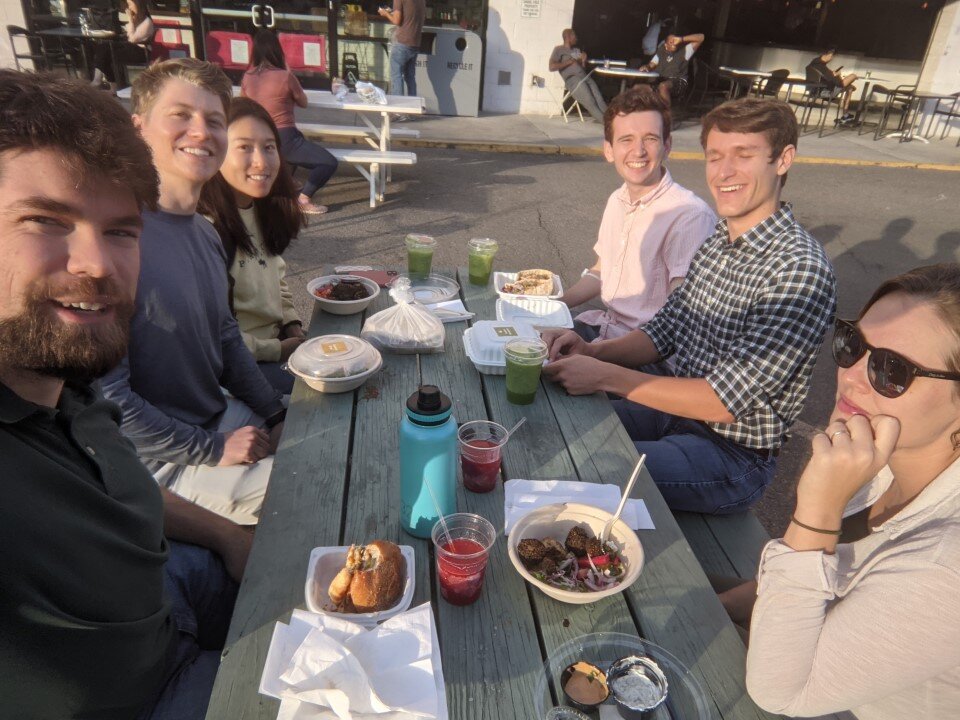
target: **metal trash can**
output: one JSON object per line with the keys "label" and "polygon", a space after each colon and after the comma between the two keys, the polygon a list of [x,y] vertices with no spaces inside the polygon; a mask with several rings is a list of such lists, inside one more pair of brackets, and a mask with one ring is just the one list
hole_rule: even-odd
{"label": "metal trash can", "polygon": [[416,63],[417,94],[425,99],[425,109],[428,114],[477,117],[479,110],[483,50],[481,38],[474,32],[458,28],[428,27],[423,28],[421,47]]}

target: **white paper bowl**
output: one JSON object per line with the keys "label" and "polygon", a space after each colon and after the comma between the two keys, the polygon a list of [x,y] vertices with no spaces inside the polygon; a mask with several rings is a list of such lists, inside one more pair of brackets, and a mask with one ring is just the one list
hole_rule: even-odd
{"label": "white paper bowl", "polygon": [[[367,308],[380,293],[380,286],[375,282],[367,278],[349,275],[329,275],[316,278],[307,282],[307,290],[310,295],[320,306],[326,312],[337,315],[349,315],[361,312]],[[361,281],[366,288],[370,291],[370,295],[366,298],[348,301],[341,301],[321,298],[315,295],[315,290],[336,279],[353,279]]]}
{"label": "white paper bowl", "polygon": [[554,538],[562,544],[572,527],[580,526],[590,530],[595,536],[599,535],[607,521],[612,517],[612,513],[587,505],[576,503],[558,503],[533,510],[518,521],[510,532],[508,540],[508,552],[511,562],[522,577],[550,597],[571,604],[587,604],[616,594],[628,587],[639,577],[644,563],[644,552],[637,534],[620,519],[612,528],[610,538],[622,548],[621,556],[626,566],[626,573],[619,585],[600,591],[583,593],[560,589],[539,581],[524,567],[517,553],[517,546],[521,540],[530,538],[541,539],[548,537]]}
{"label": "white paper bowl", "polygon": [[408,609],[412,602],[415,585],[415,553],[413,547],[400,545],[399,548],[406,562],[407,575],[402,596],[395,606],[384,611],[369,613],[341,613],[330,610],[333,605],[328,596],[328,588],[333,579],[345,565],[349,546],[316,548],[311,551],[305,585],[305,602],[310,611],[356,623],[370,628]]}
{"label": "white paper bowl", "polygon": [[377,373],[383,366],[382,355],[374,367],[360,374],[343,378],[316,378],[299,373],[288,365],[283,366],[290,372],[301,379],[311,388],[320,392],[330,394],[342,393],[354,390],[359,387],[370,377]]}

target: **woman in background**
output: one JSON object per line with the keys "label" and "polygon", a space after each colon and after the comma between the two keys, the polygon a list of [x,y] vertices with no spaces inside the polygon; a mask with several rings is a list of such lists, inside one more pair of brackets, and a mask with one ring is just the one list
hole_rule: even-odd
{"label": "woman in background", "polygon": [[319,145],[308,141],[295,125],[294,106],[307,107],[307,98],[297,78],[287,69],[284,52],[275,33],[271,30],[264,28],[258,31],[254,39],[251,63],[241,82],[242,94],[260,103],[269,113],[280,134],[282,155],[288,164],[306,167],[310,172],[298,198],[302,212],[309,214],[323,214],[329,210],[326,206],[314,204],[311,199],[316,192],[327,183],[337,169],[338,161],[331,153]]}
{"label": "woman in background", "polygon": [[305,339],[285,278],[285,264],[282,255],[304,224],[304,219],[295,197],[296,189],[279,153],[280,136],[267,111],[252,99],[238,98],[231,103],[228,118],[228,150],[220,172],[204,186],[198,210],[210,219],[219,233],[225,250],[231,283],[231,304],[244,340],[268,381],[283,394],[290,394],[294,378],[280,366]]}
{"label": "woman in background", "polygon": [[147,64],[149,59],[147,45],[152,41],[155,31],[153,20],[146,5],[146,0],[126,0],[127,18],[125,25],[125,38],[112,43],[103,42],[97,43],[94,64],[95,68],[92,84],[99,87],[106,81],[109,85],[110,91],[115,93],[117,89],[117,80],[114,67],[114,57],[117,64]]}

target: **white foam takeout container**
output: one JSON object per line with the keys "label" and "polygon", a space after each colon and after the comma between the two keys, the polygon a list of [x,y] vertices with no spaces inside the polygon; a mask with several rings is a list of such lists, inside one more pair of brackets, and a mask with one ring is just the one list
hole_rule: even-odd
{"label": "white foam takeout container", "polygon": [[544,298],[514,296],[509,298],[501,298],[496,301],[496,315],[498,320],[513,323],[526,323],[536,328],[573,328],[573,318],[567,305],[558,301]]}
{"label": "white foam takeout container", "polygon": [[557,274],[553,273],[553,292],[548,295],[534,295],[507,293],[503,291],[503,286],[508,283],[513,282],[517,279],[518,272],[505,272],[495,271],[493,275],[494,285],[499,296],[503,298],[536,298],[557,299],[563,295],[563,287],[561,279]]}
{"label": "white foam takeout container", "polygon": [[505,344],[511,340],[519,338],[537,339],[540,334],[527,323],[520,322],[516,323],[497,321],[479,321],[465,331],[463,337],[465,352],[480,373],[494,375],[504,375],[506,371],[506,363],[504,351]]}
{"label": "white foam takeout container", "polygon": [[328,587],[340,570],[345,566],[349,546],[314,548],[310,555],[305,584],[305,599],[308,609],[313,612],[356,623],[369,628],[409,609],[413,599],[415,584],[415,552],[411,546],[400,545],[399,548],[406,562],[406,579],[402,596],[395,606],[387,610],[370,613],[343,613],[332,610],[333,604],[328,595]]}

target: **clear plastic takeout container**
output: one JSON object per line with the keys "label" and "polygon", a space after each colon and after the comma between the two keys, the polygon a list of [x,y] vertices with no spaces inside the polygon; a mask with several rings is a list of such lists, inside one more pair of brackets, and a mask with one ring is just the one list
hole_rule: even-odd
{"label": "clear plastic takeout container", "polygon": [[347,379],[367,372],[378,366],[382,361],[380,353],[368,341],[349,335],[333,334],[310,339],[299,346],[290,357],[288,364],[291,371],[306,379]]}
{"label": "clear plastic takeout container", "polygon": [[558,301],[544,298],[524,297],[517,296],[512,298],[501,298],[496,301],[496,315],[498,320],[515,323],[523,322],[537,328],[573,328],[573,318],[567,305]]}

